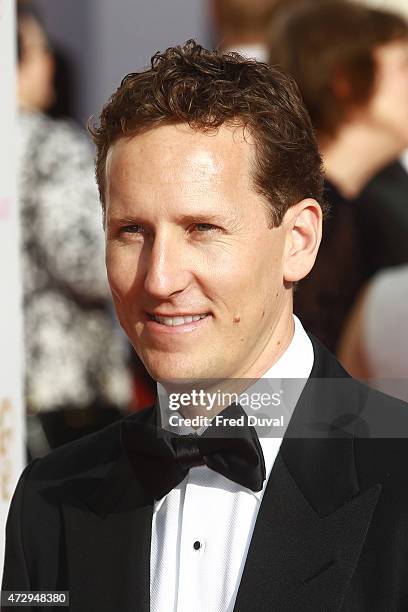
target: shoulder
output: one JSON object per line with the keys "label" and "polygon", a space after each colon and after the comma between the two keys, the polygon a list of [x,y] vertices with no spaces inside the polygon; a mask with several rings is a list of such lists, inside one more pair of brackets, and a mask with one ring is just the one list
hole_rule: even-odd
{"label": "shoulder", "polygon": [[151,406],[140,411],[132,413],[96,432],[82,437],[77,440],[60,446],[43,457],[35,460],[26,468],[25,472],[30,480],[46,481],[58,483],[75,479],[88,479],[94,475],[97,478],[102,478],[116,462],[122,453],[121,432],[123,425],[129,422],[139,422],[150,419]]}
{"label": "shoulder", "polygon": [[31,468],[27,474],[27,478],[32,481],[52,483],[62,483],[69,480],[88,477],[93,473],[102,476],[116,460],[121,452],[120,435],[120,420],[97,432],[61,446],[41,458],[37,459],[31,464]]}
{"label": "shoulder", "polygon": [[11,501],[6,524],[6,565],[12,573],[14,560],[22,559],[30,571],[37,571],[37,556],[42,551],[52,567],[58,567],[57,548],[54,543],[59,541],[61,530],[61,506],[80,503],[88,491],[104,477],[120,452],[120,424],[116,423],[101,431],[60,447],[42,458],[36,459],[27,466],[20,476]]}
{"label": "shoulder", "polygon": [[93,165],[93,151],[90,140],[87,136],[85,130],[71,120],[52,119],[41,113],[21,113],[18,119],[21,142],[26,146],[22,148],[32,151],[35,147],[37,164],[40,170],[45,173],[56,166],[61,160],[72,165]]}
{"label": "shoulder", "polygon": [[51,142],[56,139],[61,139],[75,143],[89,143],[86,133],[79,125],[70,119],[54,119],[40,112],[31,113],[25,112],[21,112],[18,116],[18,122],[19,130],[30,135],[41,135],[44,141]]}
{"label": "shoulder", "polygon": [[406,467],[408,463],[408,406],[406,402],[376,390],[352,378],[357,400],[355,404],[357,410],[353,427],[353,447],[355,468],[361,491],[379,483],[386,494],[384,499],[393,500],[398,505],[408,508],[408,477]]}
{"label": "shoulder", "polygon": [[312,406],[307,414],[321,421],[325,419],[333,426],[340,436],[352,437],[354,441],[356,468],[361,468],[362,475],[369,472],[375,478],[376,471],[379,477],[388,470],[406,479],[403,463],[408,461],[408,403],[402,400],[382,392],[349,375],[337,360],[314,336],[310,335],[313,345],[315,358],[311,376],[315,378],[312,394]]}
{"label": "shoulder", "polygon": [[43,457],[36,459],[27,466],[21,474],[12,498],[8,520],[10,530],[15,523],[20,524],[24,538],[34,546],[41,546],[40,540],[45,534],[52,539],[57,537],[61,522],[61,507],[70,506],[84,500],[112,469],[121,453],[120,436],[120,420],[100,431],[59,447]]}

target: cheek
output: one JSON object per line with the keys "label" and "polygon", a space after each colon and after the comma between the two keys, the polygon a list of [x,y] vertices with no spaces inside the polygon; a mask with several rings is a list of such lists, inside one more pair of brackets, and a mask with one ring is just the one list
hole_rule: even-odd
{"label": "cheek", "polygon": [[279,291],[283,284],[282,262],[275,249],[271,249],[270,244],[264,245],[259,248],[237,254],[235,258],[225,262],[219,261],[212,274],[212,286],[217,289],[217,293],[228,310],[232,321],[237,324],[235,317],[239,317],[239,327],[246,325],[249,319],[251,325],[265,317],[264,311],[268,311],[276,301],[276,293],[280,295]]}
{"label": "cheek", "polygon": [[251,277],[252,288],[251,301],[248,305],[253,312],[252,318],[260,327],[269,326],[276,317],[276,313],[281,307],[281,301],[284,295],[283,266],[282,257],[282,253],[273,248],[265,248],[261,256],[256,258],[253,263]]}
{"label": "cheek", "polygon": [[130,293],[137,283],[137,263],[130,253],[126,253],[121,249],[109,248],[108,246],[106,254],[106,261],[107,275],[112,292],[117,299],[121,299]]}

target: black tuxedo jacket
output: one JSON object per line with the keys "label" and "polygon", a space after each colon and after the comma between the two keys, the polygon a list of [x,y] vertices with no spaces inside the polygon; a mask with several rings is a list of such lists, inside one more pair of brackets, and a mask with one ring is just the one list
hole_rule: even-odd
{"label": "black tuxedo jacket", "polygon": [[[408,610],[408,439],[408,405],[376,392],[351,379],[327,350],[312,337],[315,355],[313,370],[300,398],[268,481],[256,523],[235,605],[235,612],[292,611],[392,612]],[[59,448],[45,457],[31,463],[23,472],[13,498],[7,523],[5,566],[2,589],[7,590],[70,590],[70,612],[148,612],[151,526],[153,501],[137,479],[120,442],[120,422],[101,431]],[[400,437],[368,439],[363,434],[369,426],[367,413],[381,420],[386,431],[389,423],[399,421]],[[291,437],[296,428],[310,430],[311,426],[324,435]],[[145,411],[125,418],[135,419],[146,418]]]}

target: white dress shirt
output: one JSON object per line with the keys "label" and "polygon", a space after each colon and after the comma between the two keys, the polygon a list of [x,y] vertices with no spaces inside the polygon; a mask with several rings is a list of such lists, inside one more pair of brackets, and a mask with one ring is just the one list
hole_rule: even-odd
{"label": "white dress shirt", "polygon": [[[265,460],[266,477],[262,491],[255,492],[229,480],[206,466],[192,467],[183,481],[155,504],[152,521],[150,580],[151,612],[229,612],[233,610],[255,523],[265,488],[283,437],[259,437]],[[295,330],[291,343],[283,355],[262,377],[278,380],[285,378],[302,380],[300,392],[309,376],[314,360],[313,347],[299,320],[294,316]]]}

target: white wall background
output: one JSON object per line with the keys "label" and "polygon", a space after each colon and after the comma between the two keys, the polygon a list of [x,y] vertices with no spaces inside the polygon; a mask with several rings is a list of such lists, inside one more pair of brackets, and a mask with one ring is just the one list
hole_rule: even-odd
{"label": "white wall background", "polygon": [[0,150],[0,577],[2,573],[4,550],[4,527],[9,504],[19,475],[23,467],[24,455],[23,437],[24,409],[22,401],[22,324],[21,301],[21,281],[19,265],[19,233],[16,191],[15,144],[15,70],[14,27],[14,0],[0,0],[0,73],[1,77],[0,118],[1,145]]}

